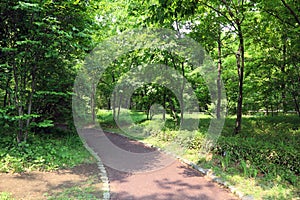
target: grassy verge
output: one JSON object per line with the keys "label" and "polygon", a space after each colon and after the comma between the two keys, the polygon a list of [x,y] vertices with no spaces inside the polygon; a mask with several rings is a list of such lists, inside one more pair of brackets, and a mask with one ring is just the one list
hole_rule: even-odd
{"label": "grassy verge", "polygon": [[118,129],[113,120],[110,112],[105,111],[101,111],[99,121],[103,129],[126,135],[133,139],[140,140],[168,150],[177,152],[177,147],[172,150],[171,145],[174,142],[181,147],[181,156],[194,162],[205,168],[210,168],[216,174],[233,185],[240,191],[247,195],[251,195],[258,199],[299,199],[300,193],[300,180],[299,176],[300,172],[300,118],[296,116],[282,116],[266,117],[262,116],[256,117],[244,117],[243,122],[243,129],[239,135],[232,135],[235,119],[230,117],[226,119],[222,135],[213,149],[210,156],[204,157],[199,155],[200,145],[205,137],[205,132],[209,126],[210,120],[209,116],[202,116],[200,123],[198,132],[191,134],[187,131],[178,131],[175,124],[171,119],[167,119],[165,125],[161,128],[160,122],[145,121],[145,116],[141,113],[132,112],[130,116],[134,116],[134,121],[140,125],[132,125],[126,130],[130,130],[144,133],[138,135]]}
{"label": "grassy verge", "polygon": [[0,192],[0,200],[14,200],[14,197],[13,199],[12,194],[5,192]]}
{"label": "grassy verge", "polygon": [[[75,132],[60,130],[62,129],[51,129],[39,134],[30,134],[27,141],[18,145],[13,134],[14,130],[7,128],[1,130],[0,145],[0,172],[10,172],[14,173],[37,170],[42,171],[51,171],[66,168],[71,168],[83,163],[94,163],[96,161],[84,147],[81,140]],[[79,185],[63,188],[62,192],[50,193],[45,195],[45,198],[50,199],[57,199],[61,200],[68,199],[98,199],[102,197],[102,193],[99,193],[99,189],[94,186],[95,181],[99,184],[99,180],[90,176],[88,181],[84,181]],[[14,200],[13,195],[7,192],[0,192],[0,200]]]}
{"label": "grassy verge", "polygon": [[49,132],[33,135],[35,134],[30,134],[27,142],[17,144],[15,137],[11,134],[14,130],[4,129],[1,131],[0,144],[0,172],[18,172],[36,170],[48,171],[60,168],[66,168],[75,166],[82,163],[96,162],[94,159],[84,147],[78,135],[74,133],[60,130],[49,130]]}
{"label": "grassy verge", "polygon": [[74,199],[78,199],[87,200],[85,199],[94,200],[101,199],[102,197],[102,193],[99,192],[99,188],[98,188],[94,185],[97,184],[99,182],[97,177],[96,176],[92,176],[86,181],[84,181],[77,185],[67,188],[60,192],[50,193],[52,194],[45,194],[45,196],[47,199],[48,200],[61,200]]}

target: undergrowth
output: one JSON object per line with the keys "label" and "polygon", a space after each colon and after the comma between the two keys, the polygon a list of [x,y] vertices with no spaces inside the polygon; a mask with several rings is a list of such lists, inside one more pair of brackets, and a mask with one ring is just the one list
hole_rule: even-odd
{"label": "undergrowth", "polygon": [[0,172],[18,172],[36,170],[48,171],[63,168],[72,167],[85,162],[94,162],[93,158],[84,147],[81,140],[78,135],[74,133],[57,129],[48,130],[48,132],[36,134],[29,134],[27,142],[17,143],[14,134],[14,130],[10,128],[1,129],[0,146]]}

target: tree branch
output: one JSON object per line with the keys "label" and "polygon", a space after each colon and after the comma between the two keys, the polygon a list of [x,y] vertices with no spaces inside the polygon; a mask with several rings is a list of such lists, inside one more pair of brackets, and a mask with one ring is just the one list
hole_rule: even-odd
{"label": "tree branch", "polygon": [[203,5],[213,10],[217,13],[224,17],[234,28],[236,31],[237,29],[237,28],[233,22],[231,22],[233,21],[229,19],[227,15],[226,17],[226,14],[225,14],[220,11],[216,9],[212,6],[206,3],[202,2],[201,2]]}
{"label": "tree branch", "polygon": [[281,1],[284,5],[290,12],[297,22],[299,26],[300,24],[300,20],[296,13],[295,12],[285,1],[286,0],[281,0]]}
{"label": "tree branch", "polygon": [[283,23],[285,23],[295,28],[296,28],[295,25],[294,25],[287,21],[283,19],[279,16],[275,14],[274,13],[272,10],[268,10],[264,9],[265,12],[270,15],[274,17]]}

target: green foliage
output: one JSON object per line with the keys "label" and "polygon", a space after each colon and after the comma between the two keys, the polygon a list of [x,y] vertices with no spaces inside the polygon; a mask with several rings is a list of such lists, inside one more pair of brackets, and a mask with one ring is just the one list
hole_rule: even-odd
{"label": "green foliage", "polygon": [[18,133],[17,138],[19,142],[26,140],[29,131],[36,131],[32,129],[33,125],[40,127],[45,127],[50,125],[47,120],[51,120],[55,122],[65,122],[71,118],[70,94],[73,84],[73,80],[76,74],[75,65],[83,59],[87,52],[93,48],[92,34],[95,27],[94,21],[93,2],[81,1],[42,1],[30,0],[25,2],[21,1],[13,0],[11,1],[2,1],[0,5],[1,17],[0,24],[3,29],[0,35],[0,50],[1,54],[0,61],[0,70],[1,74],[0,79],[0,98],[1,102],[0,107],[4,109],[10,108],[10,111],[3,117],[10,117],[5,123],[10,126],[18,126]]}
{"label": "green foliage", "polygon": [[4,133],[12,130],[4,129],[1,134],[0,143],[0,171],[5,172],[20,172],[28,170],[45,170],[45,171],[58,169],[59,168],[72,167],[81,163],[91,161],[91,156],[83,146],[78,134],[66,133],[67,132],[42,134],[31,135],[26,142],[17,143],[12,134]]}
{"label": "green foliage", "polygon": [[88,199],[91,200],[95,200],[99,199],[99,193],[95,187],[87,187],[75,186],[77,187],[72,187],[67,189],[62,192],[48,196],[47,197],[48,200],[60,200],[75,199],[84,200]]}
{"label": "green foliage", "polygon": [[[300,155],[299,151],[297,147],[289,146],[277,141],[279,140],[271,141],[262,141],[257,138],[224,137],[220,137],[218,143],[215,147],[214,152],[217,154],[221,155],[225,153],[231,155],[231,161],[237,161],[241,160],[241,164],[243,168],[244,174],[246,173],[245,162],[248,162],[263,174],[267,174],[275,176],[284,172],[283,177],[284,179],[289,181],[293,184],[296,184],[295,179],[299,173],[300,165]],[[226,155],[224,159],[227,159]]]}
{"label": "green foliage", "polygon": [[10,193],[4,192],[0,192],[0,200],[14,200],[14,199]]}
{"label": "green foliage", "polygon": [[228,131],[233,126],[234,120],[229,118],[227,119],[223,134],[219,139],[217,144],[214,149],[214,153],[221,156],[225,154],[225,157],[219,157],[222,163],[227,159],[229,154],[231,165],[240,165],[244,175],[252,177],[257,175],[258,173],[263,174],[268,177],[275,177],[279,175],[282,179],[287,181],[294,185],[297,185],[299,181],[300,158],[299,139],[299,118],[295,116],[287,116],[283,117],[260,117],[244,118],[244,128],[239,136],[232,136]]}

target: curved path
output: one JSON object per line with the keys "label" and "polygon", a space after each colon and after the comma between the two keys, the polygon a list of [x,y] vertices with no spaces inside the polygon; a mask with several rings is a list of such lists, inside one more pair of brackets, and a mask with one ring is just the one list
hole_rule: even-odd
{"label": "curved path", "polygon": [[[94,129],[86,129],[80,133],[83,138],[91,149],[100,156],[104,160],[104,164],[107,171],[110,183],[111,197],[112,200],[234,200],[239,199],[226,189],[215,183],[207,179],[197,171],[161,152],[156,150],[157,149],[147,147],[141,143],[127,139],[127,138],[119,135],[107,132],[103,133]],[[121,171],[105,165],[105,160],[109,160],[112,159],[112,155],[108,153],[111,147],[105,143],[103,138],[107,138],[115,145],[129,152],[142,153],[153,152],[157,153],[153,161],[153,165],[160,160],[173,160],[172,162],[168,162],[168,165],[157,170],[152,170],[148,163],[149,170],[144,170],[144,172],[128,172],[128,170]],[[132,163],[134,165],[141,164],[124,158],[122,162]],[[104,148],[106,153],[103,154]]]}

